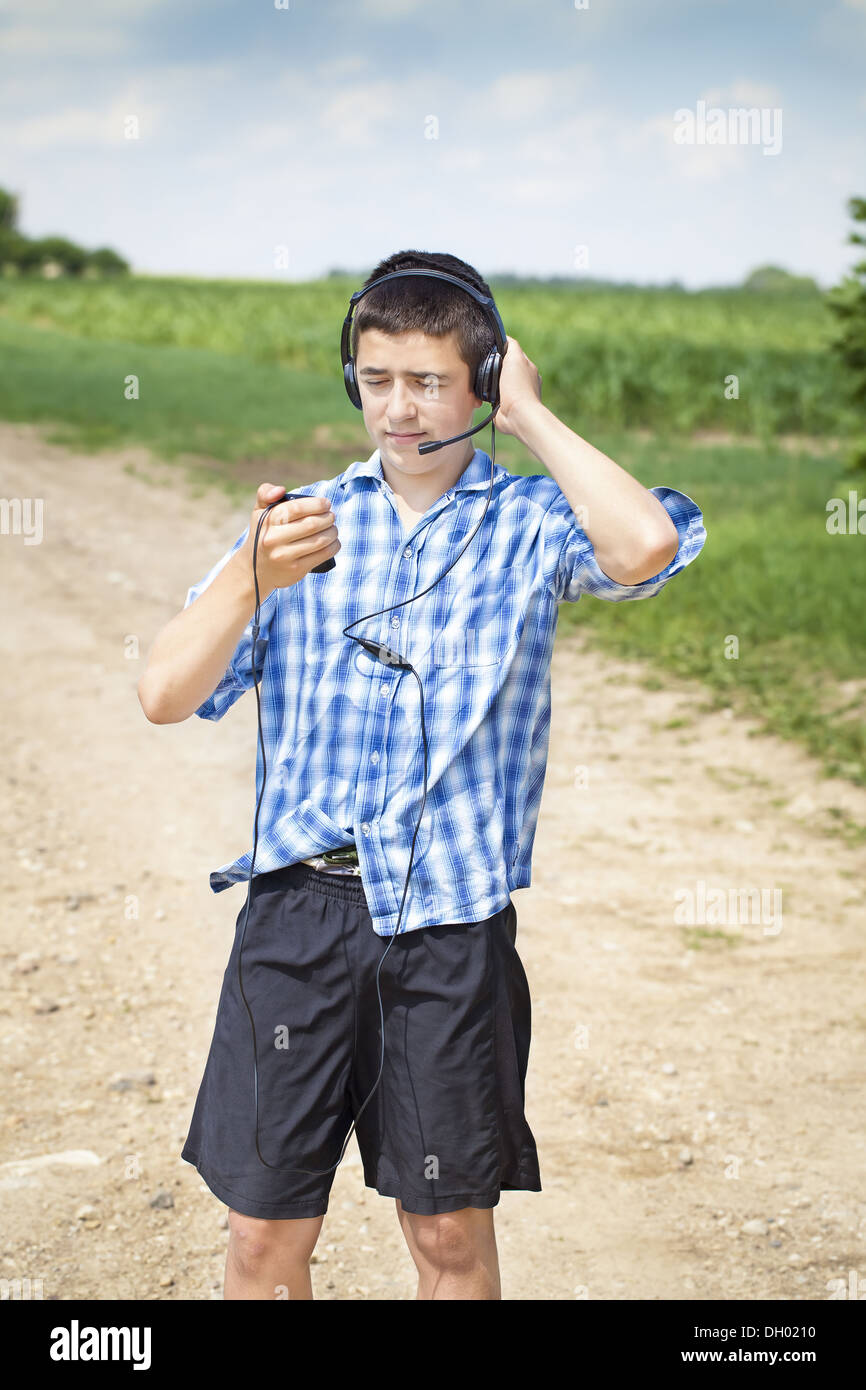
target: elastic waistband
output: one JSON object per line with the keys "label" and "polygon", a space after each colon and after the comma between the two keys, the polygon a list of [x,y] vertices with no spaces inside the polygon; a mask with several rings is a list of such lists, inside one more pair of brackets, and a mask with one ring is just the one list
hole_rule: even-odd
{"label": "elastic waistband", "polygon": [[361,876],[346,874],[334,874],[320,871],[301,861],[294,864],[282,867],[262,876],[281,887],[301,889],[316,892],[325,897],[350,903],[359,906],[367,905]]}

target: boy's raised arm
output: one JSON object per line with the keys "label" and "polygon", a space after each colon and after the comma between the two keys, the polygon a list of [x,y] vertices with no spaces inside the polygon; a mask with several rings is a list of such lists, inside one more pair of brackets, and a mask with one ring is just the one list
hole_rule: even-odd
{"label": "boy's raised arm", "polygon": [[[173,617],[157,634],[138,686],[139,701],[149,722],[159,724],[182,722],[195,712],[218,686],[255,611],[256,601],[252,569],[252,549],[259,518],[266,506],[286,490],[278,485],[260,485],[246,540],[195,600]],[[341,547],[326,497],[312,495],[295,498],[269,513],[260,533],[256,560],[261,604],[275,589],[293,584]]]}

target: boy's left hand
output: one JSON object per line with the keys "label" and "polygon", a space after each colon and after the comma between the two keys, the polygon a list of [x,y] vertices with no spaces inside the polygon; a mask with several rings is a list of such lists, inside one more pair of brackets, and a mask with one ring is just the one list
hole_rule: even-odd
{"label": "boy's left hand", "polygon": [[515,338],[506,335],[508,347],[503,362],[500,378],[500,407],[494,418],[495,429],[504,434],[515,434],[517,430],[516,418],[521,407],[541,401],[542,378],[534,362],[529,359]]}

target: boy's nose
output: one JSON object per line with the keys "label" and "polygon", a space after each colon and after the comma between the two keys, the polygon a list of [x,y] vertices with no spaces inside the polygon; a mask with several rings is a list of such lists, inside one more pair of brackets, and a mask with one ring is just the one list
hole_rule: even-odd
{"label": "boy's nose", "polygon": [[409,419],[414,419],[416,415],[415,406],[408,388],[402,384],[396,383],[392,389],[388,403],[388,418],[394,425]]}

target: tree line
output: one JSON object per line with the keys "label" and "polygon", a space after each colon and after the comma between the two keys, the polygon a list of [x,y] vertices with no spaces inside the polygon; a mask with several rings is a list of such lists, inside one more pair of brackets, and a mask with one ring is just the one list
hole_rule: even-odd
{"label": "tree line", "polygon": [[97,277],[129,273],[130,265],[110,247],[103,247],[89,250],[62,236],[48,236],[40,238],[29,238],[18,230],[18,198],[7,190],[0,188],[0,273],[5,275],[26,274],[40,274],[47,277],[63,274],[76,276]]}

